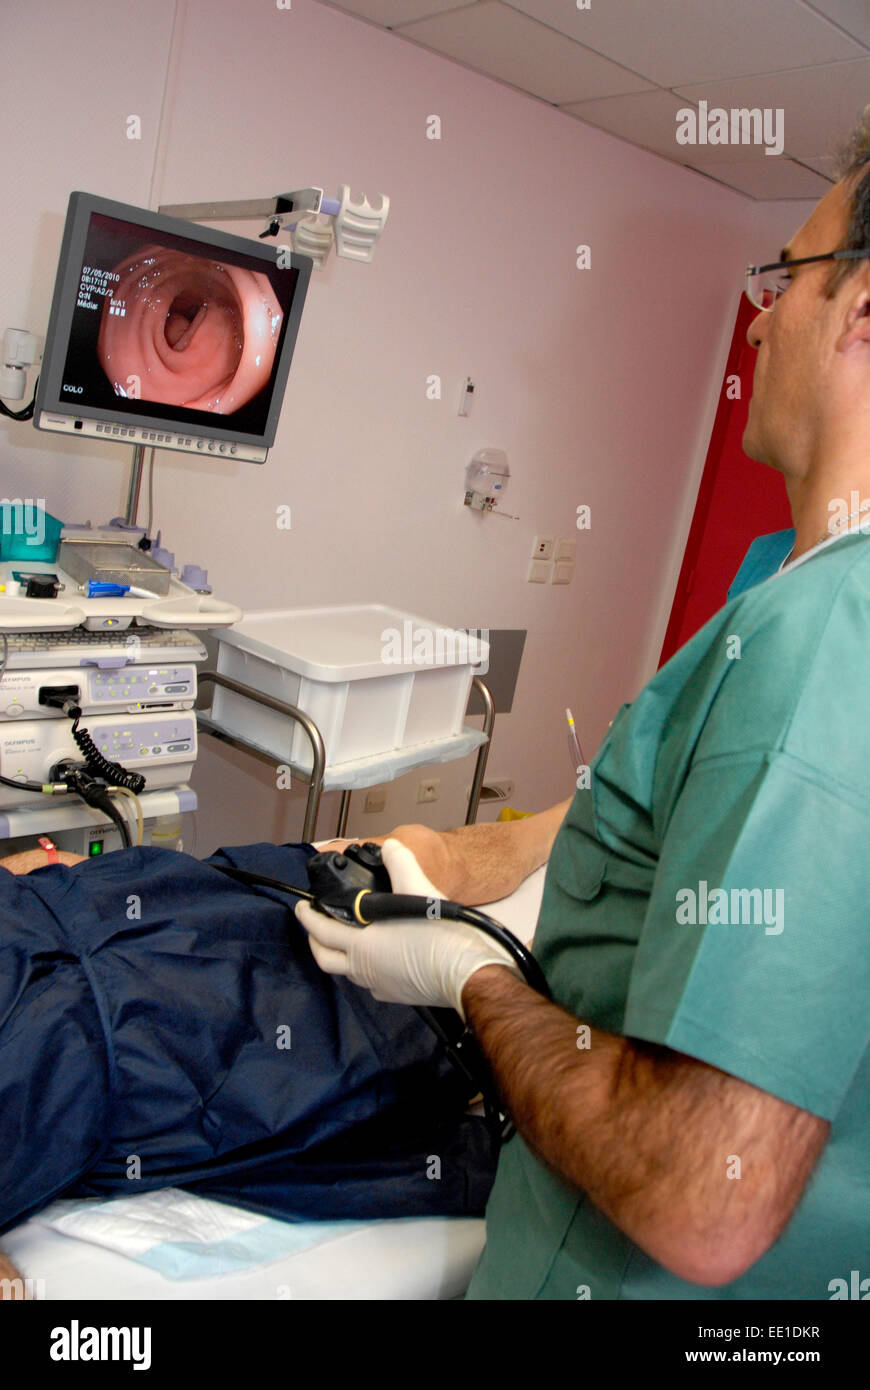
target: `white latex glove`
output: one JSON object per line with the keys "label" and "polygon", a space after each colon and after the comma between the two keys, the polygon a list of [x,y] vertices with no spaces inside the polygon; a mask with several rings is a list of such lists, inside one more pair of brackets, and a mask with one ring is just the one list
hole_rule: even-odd
{"label": "white latex glove", "polygon": [[[490,964],[506,965],[520,977],[521,972],[507,951],[486,934],[469,925],[438,919],[403,919],[362,928],[341,923],[317,911],[308,902],[298,902],[295,915],[308,932],[311,948],[318,965],[327,973],[341,975],[366,988],[379,1000],[421,1006],[453,1008],[465,1019],[461,1003],[462,990],[472,974]],[[394,893],[420,895],[434,902],[444,896],[423,873],[411,851],[398,840],[387,839],[381,849]]]}

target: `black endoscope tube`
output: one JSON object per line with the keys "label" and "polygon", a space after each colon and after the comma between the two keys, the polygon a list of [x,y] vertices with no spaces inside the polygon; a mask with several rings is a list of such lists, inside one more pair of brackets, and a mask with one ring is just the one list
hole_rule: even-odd
{"label": "black endoscope tube", "polygon": [[540,966],[523,944],[498,922],[474,908],[469,908],[450,900],[425,898],[420,896],[372,892],[362,892],[357,899],[356,912],[361,921],[367,924],[405,918],[443,919],[460,922],[476,927],[494,940],[507,951],[516,962],[528,984],[549,999],[550,991]]}
{"label": "black endoscope tube", "polygon": [[[527,983],[546,998],[552,997],[544,974],[532,955],[518,939],[498,922],[480,911],[446,899],[433,899],[418,895],[402,895],[361,889],[355,896],[352,891],[347,894],[347,907],[361,925],[400,919],[433,920],[452,920],[476,927],[494,940],[506,950],[519,967]],[[281,881],[230,865],[212,864],[211,867],[242,883],[274,889],[312,902],[315,908],[328,911],[328,904],[317,900],[312,893]]]}

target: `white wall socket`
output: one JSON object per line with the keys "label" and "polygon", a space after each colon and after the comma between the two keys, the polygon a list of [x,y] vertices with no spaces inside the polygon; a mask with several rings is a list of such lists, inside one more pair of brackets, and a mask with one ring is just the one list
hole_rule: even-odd
{"label": "white wall socket", "polygon": [[533,559],[544,560],[552,560],[555,543],[555,538],[550,536],[535,536],[531,555]]}
{"label": "white wall socket", "polygon": [[428,779],[422,781],[418,784],[417,795],[417,804],[424,803],[433,802],[437,800],[439,795],[440,779]]}

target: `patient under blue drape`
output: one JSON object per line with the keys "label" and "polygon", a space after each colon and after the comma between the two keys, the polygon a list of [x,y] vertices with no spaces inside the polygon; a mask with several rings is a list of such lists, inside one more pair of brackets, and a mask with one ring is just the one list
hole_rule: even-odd
{"label": "patient under blue drape", "polygon": [[[293,911],[296,897],[238,884],[204,862],[170,851],[139,847],[67,868],[57,864],[20,877],[0,871],[0,1233],[59,1197],[120,1194],[178,1185],[288,1220],[483,1213],[496,1162],[484,1123],[463,1113],[469,1095],[414,1010],[374,1000],[368,992],[318,970]],[[212,859],[304,887],[311,847],[261,844],[218,851]]]}

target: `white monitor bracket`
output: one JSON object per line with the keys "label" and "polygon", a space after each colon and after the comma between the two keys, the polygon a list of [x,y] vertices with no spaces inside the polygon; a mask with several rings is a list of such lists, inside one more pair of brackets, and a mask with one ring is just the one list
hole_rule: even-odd
{"label": "white monitor bracket", "polygon": [[266,219],[266,229],[258,235],[262,238],[278,235],[281,230],[290,230],[293,250],[311,257],[317,270],[321,269],[333,243],[339,256],[369,263],[388,216],[390,203],[387,195],[379,195],[377,208],[363,195],[353,201],[348,185],[342,185],[337,199],[326,199],[321,188],[309,187],[268,198],[191,204],[161,205],[158,210],[168,215],[200,222],[216,221],[225,222]]}

